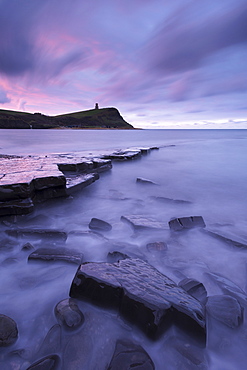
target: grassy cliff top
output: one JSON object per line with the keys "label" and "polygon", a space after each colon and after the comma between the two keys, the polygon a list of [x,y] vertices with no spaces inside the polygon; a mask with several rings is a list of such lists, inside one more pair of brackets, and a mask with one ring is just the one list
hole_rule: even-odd
{"label": "grassy cliff top", "polygon": [[81,129],[86,128],[103,128],[126,129],[134,129],[131,125],[125,121],[116,108],[103,108],[99,109],[94,109],[65,114],[54,116],[48,116],[38,113],[31,113],[7,110],[0,109],[0,128],[71,128],[77,128]]}

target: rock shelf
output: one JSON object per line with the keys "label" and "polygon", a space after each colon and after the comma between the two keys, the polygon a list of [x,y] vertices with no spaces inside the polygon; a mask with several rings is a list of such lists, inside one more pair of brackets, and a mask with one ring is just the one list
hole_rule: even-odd
{"label": "rock shelf", "polygon": [[84,188],[99,179],[99,173],[112,169],[112,160],[124,161],[139,158],[144,154],[146,154],[155,148],[135,148],[106,153],[93,156],[92,154],[85,156],[85,153],[53,154],[41,156],[20,156],[0,155],[0,216],[28,214],[33,211],[35,204],[54,198],[70,196],[71,194]]}
{"label": "rock shelf", "polygon": [[123,317],[139,326],[149,337],[156,337],[164,326],[167,327],[173,322],[183,325],[192,329],[193,334],[201,336],[205,329],[205,321],[203,308],[199,301],[195,299],[166,276],[144,261],[139,259],[123,259],[116,263],[84,263],[78,269],[71,286],[70,293],[71,298],[87,299],[92,302],[107,307],[111,307],[119,310]]}

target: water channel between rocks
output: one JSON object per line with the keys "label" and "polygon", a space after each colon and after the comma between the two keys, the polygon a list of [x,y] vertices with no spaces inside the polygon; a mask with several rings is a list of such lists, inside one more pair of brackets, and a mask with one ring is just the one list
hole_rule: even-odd
{"label": "water channel between rocks", "polygon": [[[37,205],[31,214],[15,218],[1,217],[0,222],[0,313],[9,316],[17,323],[19,335],[17,341],[12,346],[0,348],[0,368],[4,370],[26,370],[34,362],[48,355],[57,354],[61,359],[58,369],[69,370],[81,369],[94,370],[108,369],[117,340],[124,340],[142,346],[152,360],[156,370],[171,370],[176,369],[243,370],[247,367],[246,280],[247,244],[247,223],[246,160],[247,136],[244,130],[228,132],[175,133],[165,135],[165,131],[153,133],[134,132],[130,141],[130,133],[115,132],[108,143],[99,138],[99,133],[95,131],[95,141],[92,135],[86,149],[99,150],[110,148],[142,147],[156,145],[161,148],[135,160],[123,162],[114,162],[111,170],[100,174],[99,180],[70,197],[56,199]],[[67,248],[83,254],[83,262],[106,262],[108,253],[116,251],[145,261],[178,284],[185,278],[191,278],[203,284],[209,297],[216,296],[234,297],[241,307],[242,319],[231,325],[227,320],[235,314],[227,305],[215,303],[213,298],[211,314],[209,306],[206,315],[206,346],[199,345],[196,340],[176,326],[172,326],[166,330],[155,340],[151,339],[141,330],[124,318],[113,308],[101,308],[83,300],[75,300],[86,321],[75,331],[60,329],[54,310],[59,301],[69,298],[70,287],[77,270],[78,265],[59,261],[27,261],[32,250],[21,250],[26,243],[31,243],[34,248]],[[56,229],[67,233],[67,240],[56,242],[26,237],[6,239],[6,228]],[[169,222],[173,217],[202,216],[207,229],[227,237],[219,238],[198,228],[175,232],[169,229]],[[163,229],[134,229],[122,216],[135,215],[153,219],[166,225]],[[92,217],[104,220],[112,226],[111,230],[93,233],[88,229]],[[20,142],[18,151],[12,137],[8,150],[2,137],[0,154],[27,154],[27,149],[22,153]],[[66,148],[62,151],[62,137],[52,152],[74,152],[66,140]],[[78,138],[74,146],[75,151],[83,150],[83,136],[81,144]],[[241,241],[241,248],[233,244],[229,240]],[[148,179],[156,184],[136,180],[137,178]],[[160,242],[154,249],[151,243]],[[30,153],[35,154],[35,144]],[[51,152],[51,143],[46,151]]]}

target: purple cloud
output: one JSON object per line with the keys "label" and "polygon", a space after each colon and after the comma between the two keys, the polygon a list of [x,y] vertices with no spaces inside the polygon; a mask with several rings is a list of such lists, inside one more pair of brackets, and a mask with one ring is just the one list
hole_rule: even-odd
{"label": "purple cloud", "polygon": [[170,22],[167,22],[148,43],[145,52],[150,68],[157,70],[158,73],[179,73],[198,68],[205,62],[206,58],[223,49],[242,43],[247,43],[247,3],[240,3],[240,5],[231,9],[222,7],[221,12],[213,13],[211,17],[207,17],[203,20],[200,18],[197,20],[190,3],[187,9],[183,9],[183,12],[179,11]]}

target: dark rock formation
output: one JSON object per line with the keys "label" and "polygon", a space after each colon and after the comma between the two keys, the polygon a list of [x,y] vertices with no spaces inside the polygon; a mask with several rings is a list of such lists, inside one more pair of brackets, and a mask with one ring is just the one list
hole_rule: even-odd
{"label": "dark rock formation", "polygon": [[53,355],[49,355],[45,357],[34,363],[25,370],[59,370],[60,358],[58,355],[54,354]]}
{"label": "dark rock formation", "polygon": [[10,201],[0,202],[0,216],[11,215],[18,215],[27,214],[33,211],[34,207],[34,205],[31,199],[29,198],[25,198],[27,199],[18,199]]}
{"label": "dark rock formation", "polygon": [[186,279],[181,280],[178,285],[184,289],[187,293],[191,295],[198,300],[204,305],[206,304],[207,298],[207,292],[203,284],[195,280],[188,278],[184,278]]}
{"label": "dark rock formation", "polygon": [[178,231],[186,229],[197,228],[203,228],[206,226],[204,221],[202,217],[200,216],[192,216],[188,217],[176,218],[169,221],[169,225],[170,229],[174,231]]}
{"label": "dark rock formation", "polygon": [[107,222],[97,218],[92,218],[89,224],[89,228],[93,230],[100,231],[110,231],[112,228],[112,226]]}
{"label": "dark rock formation", "polygon": [[146,218],[145,216],[141,215],[127,215],[121,217],[121,220],[126,221],[135,229],[137,230],[140,229],[167,229],[167,227],[165,223],[162,223],[158,221],[151,218]]}
{"label": "dark rock formation", "polygon": [[11,345],[17,340],[18,335],[18,331],[17,326],[14,320],[9,317],[2,314],[0,314],[0,347],[3,347]]}
{"label": "dark rock formation", "polygon": [[109,159],[119,161],[124,161],[136,159],[141,157],[142,153],[141,154],[141,150],[137,149],[138,150],[120,150],[110,154],[106,154],[102,156],[102,158],[107,159]]}
{"label": "dark rock formation", "polygon": [[155,368],[154,364],[152,360],[144,349],[139,345],[130,342],[125,340],[118,340],[111,361],[107,370],[129,370],[133,369],[148,370],[154,370]]}
{"label": "dark rock formation", "polygon": [[83,324],[84,320],[84,316],[73,299],[66,299],[59,302],[54,309],[55,315],[59,323],[66,329],[70,330],[74,330],[78,328]]}
{"label": "dark rock formation", "polygon": [[28,242],[26,243],[22,246],[22,251],[27,251],[34,250],[34,248],[32,244]]}
{"label": "dark rock formation", "polygon": [[217,320],[232,328],[238,327],[242,323],[243,317],[242,313],[242,309],[240,305],[236,299],[230,296],[224,295],[217,295],[213,296],[209,296],[206,307],[208,314]]}
{"label": "dark rock formation", "polygon": [[124,317],[138,326],[148,335],[154,337],[162,330],[164,325],[169,325],[173,320],[179,325],[189,328],[193,334],[204,335],[205,325],[204,314],[203,309],[200,303],[181,288],[176,285],[173,281],[145,262],[138,259],[125,259],[113,264],[105,263],[84,263],[78,269],[71,286],[70,293],[71,297],[88,300],[99,305],[118,309]]}
{"label": "dark rock formation", "polygon": [[8,236],[13,237],[19,239],[38,239],[56,241],[66,241],[68,235],[64,232],[59,230],[45,229],[8,229],[10,230],[5,230],[5,232]]}
{"label": "dark rock formation", "polygon": [[40,248],[35,251],[29,255],[28,259],[29,261],[33,260],[50,261],[62,261],[77,264],[77,265],[81,263],[83,259],[83,254],[82,254],[75,250],[59,247],[61,248]]}
{"label": "dark rock formation", "polygon": [[161,241],[157,242],[152,242],[147,244],[146,247],[150,252],[153,251],[161,252],[162,251],[166,251],[167,249],[167,244],[165,242]]}

